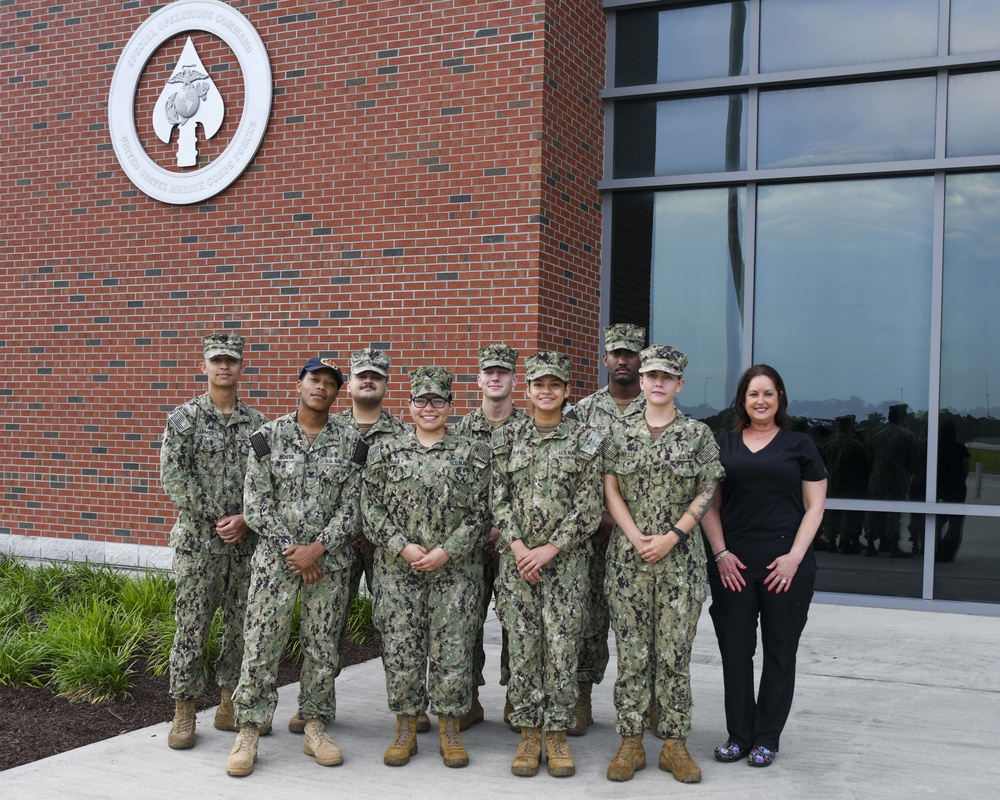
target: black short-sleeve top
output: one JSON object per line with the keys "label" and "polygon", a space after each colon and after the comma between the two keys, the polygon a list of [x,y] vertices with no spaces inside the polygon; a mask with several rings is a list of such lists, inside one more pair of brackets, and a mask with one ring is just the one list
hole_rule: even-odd
{"label": "black short-sleeve top", "polygon": [[[802,481],[823,481],[827,476],[827,471],[813,440],[807,434],[781,429],[767,446],[755,453],[746,448],[741,432],[728,432],[717,435],[721,460],[726,476],[721,488],[722,502],[720,512],[726,547],[746,565],[745,576],[759,578],[768,574],[767,566],[777,557],[789,552],[805,510],[802,497]],[[810,549],[797,570],[801,574],[810,574],[816,571],[815,557]],[[711,558],[708,565],[711,571],[718,572]]]}

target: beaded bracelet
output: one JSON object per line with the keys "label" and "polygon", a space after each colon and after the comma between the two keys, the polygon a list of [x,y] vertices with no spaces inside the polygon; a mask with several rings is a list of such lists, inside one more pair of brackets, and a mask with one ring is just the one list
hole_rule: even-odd
{"label": "beaded bracelet", "polygon": [[718,562],[726,555],[729,553],[728,549],[725,549],[721,551],[716,555],[715,556],[715,561]]}

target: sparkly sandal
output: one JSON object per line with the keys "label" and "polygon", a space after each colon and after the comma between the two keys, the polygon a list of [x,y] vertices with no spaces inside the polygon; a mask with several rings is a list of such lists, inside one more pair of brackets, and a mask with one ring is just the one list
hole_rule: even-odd
{"label": "sparkly sandal", "polygon": [[771,765],[775,757],[775,751],[763,746],[758,745],[753,747],[748,756],[747,761],[750,766],[759,767],[766,767]]}
{"label": "sparkly sandal", "polygon": [[714,753],[716,760],[729,763],[740,760],[745,756],[747,751],[736,742],[729,740],[726,744],[716,747]]}

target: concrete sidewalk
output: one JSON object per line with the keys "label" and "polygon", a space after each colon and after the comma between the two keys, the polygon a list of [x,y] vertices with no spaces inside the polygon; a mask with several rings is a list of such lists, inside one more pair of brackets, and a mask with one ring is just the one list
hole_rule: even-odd
{"label": "concrete sidewalk", "polygon": [[438,754],[436,729],[419,737],[420,751],[406,768],[385,768],[381,758],[393,735],[394,718],[387,709],[383,675],[379,660],[347,668],[338,681],[338,719],[329,730],[346,755],[343,766],[324,769],[302,753],[301,737],[288,733],[284,723],[295,709],[296,684],[281,690],[273,734],[261,741],[255,774],[241,780],[227,777],[224,764],[236,735],[213,730],[211,710],[199,714],[198,745],[190,751],[170,751],[166,745],[168,722],[0,773],[0,797],[146,799],[344,796],[350,797],[463,798],[614,798],[667,794],[673,797],[742,799],[939,798],[962,800],[996,797],[1000,783],[1000,762],[995,747],[1000,699],[1000,618],[814,604],[800,650],[796,698],[778,757],[770,769],[750,769],[745,763],[723,764],[712,760],[712,749],[725,740],[721,667],[706,604],[695,645],[693,666],[694,728],[688,747],[705,774],[701,784],[681,785],[656,767],[660,741],[646,733],[647,768],[628,783],[606,781],[606,766],[617,748],[612,699],[614,656],[605,682],[594,690],[594,724],[585,737],[569,739],[578,774],[570,779],[552,779],[542,767],[537,778],[514,778],[509,767],[520,737],[502,724],[503,689],[497,685],[500,625],[493,616],[487,624],[489,684],[481,692],[488,720],[462,735],[472,762],[466,769],[445,769]]}

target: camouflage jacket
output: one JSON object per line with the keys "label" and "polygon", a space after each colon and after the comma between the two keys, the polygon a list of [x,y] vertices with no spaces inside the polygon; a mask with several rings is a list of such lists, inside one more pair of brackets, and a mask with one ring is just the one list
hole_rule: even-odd
{"label": "camouflage jacket", "polygon": [[[391,414],[383,410],[379,418],[364,435],[365,440],[371,445],[383,438],[389,436],[394,436],[406,431],[408,426]],[[360,428],[350,408],[335,415],[337,420],[352,428],[360,433]]]}
{"label": "camouflage jacket", "polygon": [[220,517],[243,513],[243,489],[250,435],[268,420],[263,415],[238,399],[235,409],[228,422],[206,393],[180,406],[170,414],[163,434],[160,455],[160,471],[163,488],[180,513],[171,533],[169,545],[177,550],[210,552],[220,554],[235,546],[248,553],[252,551],[256,537],[250,534],[238,545],[228,545],[215,533],[215,524]]}
{"label": "camouflage jacket", "polygon": [[294,412],[265,425],[251,437],[251,454],[249,459],[244,490],[244,513],[248,522],[261,536],[273,541],[282,548],[295,544],[322,543],[328,552],[322,563],[324,571],[339,569],[350,565],[353,556],[348,544],[357,531],[359,523],[360,479],[368,448],[359,433],[331,417],[311,445],[298,423]]}
{"label": "camouflage jacket", "polygon": [[572,410],[574,416],[579,420],[606,435],[615,421],[643,414],[646,404],[645,396],[641,393],[632,402],[623,414],[619,410],[606,385],[576,404]]}
{"label": "camouflage jacket", "polygon": [[[484,415],[481,406],[463,417],[452,427],[451,431],[459,435],[469,437],[487,444],[491,443],[494,428]],[[502,427],[527,417],[522,410],[515,406],[511,414],[500,427]]]}
{"label": "camouflage jacket", "polygon": [[549,542],[563,551],[584,547],[601,520],[603,498],[602,485],[602,456],[606,444],[601,433],[576,420],[565,418],[547,438],[540,437],[531,418],[527,416],[513,424],[504,426],[492,433],[493,471],[491,489],[491,506],[494,520],[507,547],[518,538],[530,549]]}
{"label": "camouflage jacket", "polygon": [[363,505],[366,530],[377,545],[383,548],[390,562],[409,543],[420,544],[429,551],[440,545],[452,559],[460,559],[478,549],[484,541],[484,521],[487,511],[490,451],[488,446],[448,432],[443,439],[428,448],[423,447],[412,429],[395,437],[382,439],[372,448],[363,477]]}
{"label": "camouflage jacket", "polygon": [[[719,459],[719,450],[712,432],[704,423],[690,418],[678,411],[676,418],[654,443],[642,415],[621,420],[613,425],[609,434],[612,444],[612,453],[605,461],[605,472],[617,478],[620,492],[638,528],[646,535],[665,534],[676,524],[699,492],[699,486],[710,481],[721,481],[725,473]],[[683,543],[674,548],[668,557],[657,564],[647,565],[621,530],[616,527],[609,548],[608,560],[620,565],[629,564],[642,569],[652,568],[675,569],[700,576],[700,582],[704,584],[705,554],[700,528],[695,528]]]}

